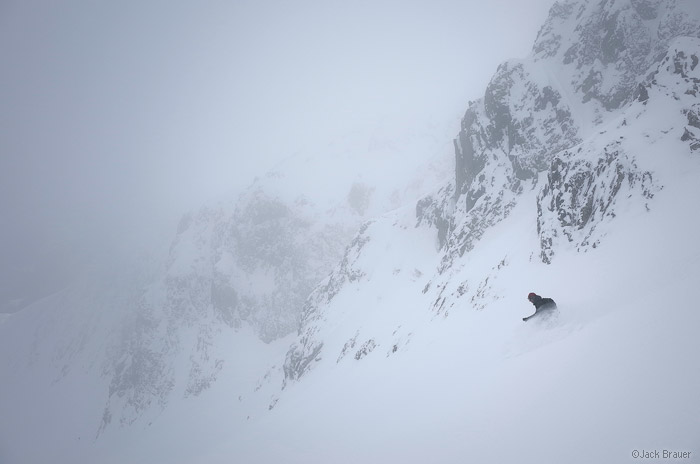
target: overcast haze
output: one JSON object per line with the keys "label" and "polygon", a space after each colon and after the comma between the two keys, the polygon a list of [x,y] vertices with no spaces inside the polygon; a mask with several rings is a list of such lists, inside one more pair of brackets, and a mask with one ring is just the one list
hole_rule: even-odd
{"label": "overcast haze", "polygon": [[183,211],[222,193],[234,191],[285,157],[361,126],[367,127],[387,121],[416,124],[454,120],[466,109],[468,99],[479,98],[497,65],[505,59],[526,56],[552,1],[372,1],[98,2],[76,1],[48,2],[3,0],[0,4],[0,163],[2,305],[20,293],[38,295],[59,286],[80,267],[86,255],[106,258],[102,251],[131,247],[140,240],[160,234],[167,243],[171,237],[165,228]]}

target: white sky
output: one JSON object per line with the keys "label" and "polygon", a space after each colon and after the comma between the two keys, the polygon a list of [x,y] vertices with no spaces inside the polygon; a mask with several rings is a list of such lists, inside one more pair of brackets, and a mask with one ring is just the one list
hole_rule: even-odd
{"label": "white sky", "polygon": [[0,278],[6,281],[24,269],[50,268],[59,273],[69,259],[122,245],[157,230],[185,209],[193,208],[208,198],[239,187],[290,154],[356,128],[382,123],[446,121],[462,115],[469,99],[479,98],[498,64],[508,58],[526,57],[553,0],[477,0],[231,1],[66,1],[0,0],[0,211],[3,227],[0,243]]}

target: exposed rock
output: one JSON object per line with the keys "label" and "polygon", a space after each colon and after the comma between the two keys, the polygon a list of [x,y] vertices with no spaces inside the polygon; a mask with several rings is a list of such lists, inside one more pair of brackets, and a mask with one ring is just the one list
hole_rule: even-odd
{"label": "exposed rock", "polygon": [[434,196],[427,196],[417,202],[416,207],[416,212],[417,222],[416,227],[421,226],[431,226],[436,228],[438,232],[437,236],[438,240],[438,248],[442,248],[445,244],[449,232],[451,227],[451,220],[453,205],[452,199],[454,188],[453,184],[451,183],[444,187]]}
{"label": "exposed rock", "polygon": [[374,340],[370,339],[363,343],[360,348],[355,354],[354,359],[359,360],[366,356],[370,353],[378,346]]}
{"label": "exposed rock", "polygon": [[560,241],[565,239],[580,251],[596,247],[602,237],[596,230],[606,218],[615,218],[615,209],[621,190],[625,189],[626,197],[637,195],[644,201],[652,199],[658,188],[654,183],[651,172],[643,172],[638,169],[634,161],[620,146],[620,141],[615,141],[605,147],[596,161],[590,161],[591,157],[583,148],[565,152],[553,161],[547,176],[547,181],[537,197],[538,220],[537,225],[541,249],[540,255],[543,262],[550,263],[556,249],[561,246]]}
{"label": "exposed rock", "polygon": [[301,339],[301,345],[293,345],[287,353],[283,369],[286,383],[287,380],[298,380],[308,369],[313,361],[319,361],[323,343],[314,344],[310,350],[303,349],[309,347],[308,343],[309,339]]}

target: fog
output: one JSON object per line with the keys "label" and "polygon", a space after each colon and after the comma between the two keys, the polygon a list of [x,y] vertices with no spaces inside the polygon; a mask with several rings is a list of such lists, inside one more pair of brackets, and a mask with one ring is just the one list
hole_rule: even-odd
{"label": "fog", "polygon": [[319,146],[348,131],[390,121],[398,125],[457,119],[471,99],[479,98],[498,64],[508,58],[526,56],[552,1],[544,0],[526,2],[455,0],[308,1],[114,2],[63,1],[59,2],[4,0],[0,5],[0,171],[0,214],[2,218],[0,249],[0,312],[11,312],[63,286],[89,263],[107,263],[133,249],[169,242],[178,215],[216,196],[232,195],[259,174],[295,152]]}

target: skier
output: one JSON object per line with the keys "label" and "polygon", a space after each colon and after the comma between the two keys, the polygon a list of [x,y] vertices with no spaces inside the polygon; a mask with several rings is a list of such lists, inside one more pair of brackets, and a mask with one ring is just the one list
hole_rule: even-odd
{"label": "skier", "polygon": [[523,318],[523,321],[527,321],[529,319],[533,317],[542,311],[549,311],[557,309],[556,303],[550,298],[544,298],[532,292],[528,294],[528,299],[535,307],[535,312],[533,315]]}

